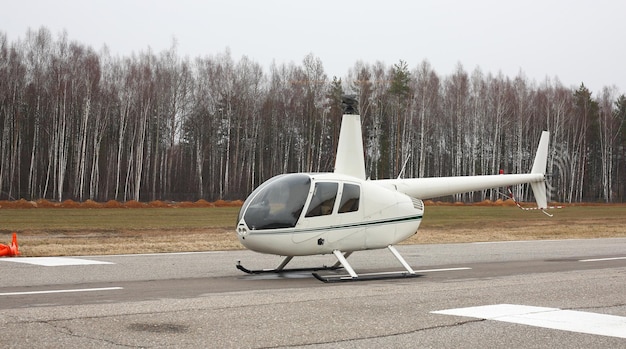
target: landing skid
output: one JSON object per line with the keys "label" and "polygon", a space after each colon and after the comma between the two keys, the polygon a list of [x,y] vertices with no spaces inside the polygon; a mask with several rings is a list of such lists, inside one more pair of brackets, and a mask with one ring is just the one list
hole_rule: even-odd
{"label": "landing skid", "polygon": [[409,265],[395,248],[393,245],[388,245],[388,249],[404,267],[406,271],[392,272],[370,273],[357,274],[347,261],[346,259],[347,255],[344,256],[339,250],[332,251],[338,260],[338,263],[342,265],[348,273],[348,275],[320,275],[317,273],[313,273],[313,276],[319,280],[327,283],[334,282],[357,281],[388,279],[407,278],[419,277]]}
{"label": "landing skid", "polygon": [[280,273],[301,272],[312,272],[324,270],[336,270],[342,268],[341,264],[337,263],[332,266],[324,266],[308,268],[294,268],[286,269],[285,267],[291,260],[294,256],[287,256],[281,263],[277,268],[271,269],[263,269],[253,270],[246,268],[242,266],[240,261],[237,261],[236,268],[248,274],[267,274],[272,273],[276,274]]}
{"label": "landing skid", "polygon": [[[312,275],[317,279],[326,283],[352,281],[358,281],[407,278],[412,278],[422,276],[418,274],[417,275],[396,249],[393,245],[389,245],[387,248],[402,265],[406,271],[370,273],[357,274],[347,260],[352,252],[343,253],[338,250],[332,251],[338,261],[334,265],[309,268],[298,268],[286,269],[285,267],[293,258],[293,256],[287,256],[280,264],[277,268],[271,269],[267,269],[253,270],[246,268],[238,261],[236,265],[237,269],[249,274],[265,274],[272,273],[276,274],[294,272],[313,272]],[[330,271],[335,270],[344,268],[349,273],[346,275],[320,275],[316,271]]]}
{"label": "landing skid", "polygon": [[378,280],[390,279],[413,278],[422,276],[418,274],[413,274],[406,272],[399,271],[401,272],[391,272],[369,273],[363,273],[359,274],[356,278],[349,275],[320,275],[317,273],[311,273],[315,278],[323,282],[327,283],[344,282],[361,281]]}

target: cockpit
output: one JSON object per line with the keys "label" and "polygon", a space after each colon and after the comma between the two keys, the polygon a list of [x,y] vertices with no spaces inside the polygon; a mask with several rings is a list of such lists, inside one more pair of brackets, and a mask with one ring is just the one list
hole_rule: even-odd
{"label": "cockpit", "polygon": [[359,211],[360,193],[360,185],[335,181],[313,180],[310,174],[297,173],[276,176],[264,183],[251,193],[247,200],[245,201],[239,214],[238,222],[244,220],[249,230],[262,230],[288,228],[294,228],[305,211],[304,219],[335,214],[341,214]]}

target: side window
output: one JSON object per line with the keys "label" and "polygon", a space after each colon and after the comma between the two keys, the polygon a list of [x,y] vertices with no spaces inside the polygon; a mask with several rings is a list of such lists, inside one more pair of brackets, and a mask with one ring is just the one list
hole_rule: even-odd
{"label": "side window", "polygon": [[343,190],[339,208],[337,213],[342,213],[353,212],[358,211],[359,207],[360,195],[360,186],[352,184],[343,184]]}
{"label": "side window", "polygon": [[338,188],[338,183],[327,183],[321,182],[315,184],[314,192],[310,202],[308,210],[305,217],[313,217],[327,215],[331,214],[334,206],[337,194]]}

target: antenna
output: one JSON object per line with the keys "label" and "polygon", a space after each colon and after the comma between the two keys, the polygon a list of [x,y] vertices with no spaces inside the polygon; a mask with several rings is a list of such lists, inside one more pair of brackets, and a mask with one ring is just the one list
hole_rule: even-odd
{"label": "antenna", "polygon": [[409,154],[407,158],[404,162],[403,166],[397,178],[397,179],[401,179],[403,175],[407,164],[409,159],[410,159],[411,154]]}

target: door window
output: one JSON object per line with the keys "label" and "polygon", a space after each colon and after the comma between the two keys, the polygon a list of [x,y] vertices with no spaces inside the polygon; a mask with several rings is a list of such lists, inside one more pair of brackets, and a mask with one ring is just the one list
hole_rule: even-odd
{"label": "door window", "polygon": [[360,197],[360,186],[353,184],[347,184],[347,183],[343,185],[343,189],[340,203],[338,213],[345,213],[358,211],[359,207]]}
{"label": "door window", "polygon": [[315,184],[314,192],[305,217],[312,217],[328,215],[332,213],[336,198],[338,189],[338,183],[323,182],[319,182]]}

